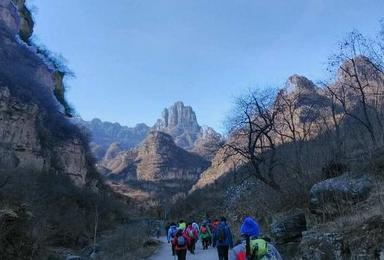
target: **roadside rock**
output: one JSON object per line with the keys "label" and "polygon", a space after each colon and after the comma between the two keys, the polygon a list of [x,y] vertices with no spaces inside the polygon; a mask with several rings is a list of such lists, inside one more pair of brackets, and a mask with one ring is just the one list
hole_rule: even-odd
{"label": "roadside rock", "polygon": [[299,242],[302,237],[302,232],[306,230],[306,220],[304,211],[300,209],[296,209],[280,216],[275,219],[272,223],[271,228],[271,232],[275,240],[279,244],[284,244],[290,242]]}
{"label": "roadside rock", "polygon": [[362,201],[367,199],[373,187],[372,179],[366,175],[354,175],[350,173],[347,173],[334,178],[328,179],[316,184],[311,188],[310,195],[310,209],[312,213],[330,216],[340,213],[341,208],[359,201]]}
{"label": "roadside rock", "polygon": [[327,228],[326,227],[304,232],[302,241],[299,247],[299,254],[298,259],[324,260],[329,259],[339,260],[344,259],[383,259],[384,241],[384,216],[373,216],[365,221],[361,224],[356,223],[356,226],[349,226],[337,231],[327,230],[322,230]]}

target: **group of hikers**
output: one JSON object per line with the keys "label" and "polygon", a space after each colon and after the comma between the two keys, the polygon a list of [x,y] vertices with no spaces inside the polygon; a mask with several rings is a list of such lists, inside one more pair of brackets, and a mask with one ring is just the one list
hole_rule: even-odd
{"label": "group of hikers", "polygon": [[241,225],[240,230],[241,239],[238,244],[234,246],[232,233],[225,217],[221,217],[220,220],[216,219],[212,222],[208,219],[203,222],[200,226],[195,222],[186,223],[183,219],[176,223],[171,223],[167,229],[167,240],[171,245],[172,255],[177,257],[178,260],[185,260],[188,250],[191,254],[195,254],[195,245],[200,240],[202,244],[203,250],[207,250],[209,246],[216,247],[219,260],[282,260],[281,256],[274,246],[261,237],[259,224],[251,217],[246,217]]}

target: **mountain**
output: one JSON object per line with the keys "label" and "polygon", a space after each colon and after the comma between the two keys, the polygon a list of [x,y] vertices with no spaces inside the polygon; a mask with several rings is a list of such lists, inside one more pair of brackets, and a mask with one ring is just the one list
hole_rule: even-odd
{"label": "mountain", "polygon": [[133,148],[143,141],[150,131],[150,127],[142,123],[138,124],[134,127],[123,126],[118,123],[104,122],[97,118],[90,121],[78,120],[77,123],[86,128],[90,132],[91,138],[91,145],[92,151],[95,156],[98,160],[102,159],[105,155],[109,146],[114,143],[118,143],[122,149],[128,149]]}
{"label": "mountain", "polygon": [[97,118],[90,121],[86,121],[79,119],[73,120],[78,124],[83,127],[89,132],[91,139],[90,145],[93,153],[98,161],[102,160],[106,154],[110,145],[117,143],[122,150],[129,150],[138,147],[141,142],[146,138],[150,131],[160,131],[170,135],[178,146],[186,150],[194,152],[209,160],[213,158],[214,154],[218,149],[222,142],[222,137],[213,129],[209,127],[201,127],[197,121],[196,115],[192,108],[188,106],[184,106],[183,102],[177,102],[163,111],[162,118],[157,120],[152,128],[142,123],[132,127],[123,126],[117,123],[104,122]]}
{"label": "mountain", "polygon": [[184,149],[189,150],[193,149],[195,141],[197,140],[200,134],[201,128],[197,121],[196,115],[191,106],[184,106],[183,102],[178,101],[173,105],[168,108],[165,108],[162,114],[162,118],[157,120],[153,128],[155,130],[164,132],[170,135],[174,138],[176,144]]}
{"label": "mountain", "polygon": [[[165,133],[158,131],[151,131],[147,137],[140,146],[136,149],[121,151],[111,159],[106,157],[100,162],[98,166],[105,175],[108,182],[115,191],[138,201],[148,200],[161,201],[161,203],[165,203],[167,199],[186,193],[198,179],[200,175],[210,164],[208,161],[197,155],[189,152],[176,145],[172,137]],[[119,150],[115,144],[108,150],[113,151]]]}

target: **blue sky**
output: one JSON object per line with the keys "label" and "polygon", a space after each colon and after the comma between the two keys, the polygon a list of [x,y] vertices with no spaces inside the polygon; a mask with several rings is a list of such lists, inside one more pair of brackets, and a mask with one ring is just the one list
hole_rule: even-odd
{"label": "blue sky", "polygon": [[35,37],[52,51],[62,54],[77,77],[66,81],[70,87],[67,97],[81,116],[85,119],[98,118],[131,126],[141,122],[152,125],[166,107],[179,100],[193,107],[201,125],[209,125],[222,131],[222,123],[233,103],[233,98],[251,88],[281,86],[290,75],[297,73],[316,81],[328,77],[325,70],[328,56],[337,50],[337,44],[349,31],[356,29],[372,37],[379,29],[379,20],[384,17],[384,0],[204,0],[29,0],[29,4],[35,7]]}

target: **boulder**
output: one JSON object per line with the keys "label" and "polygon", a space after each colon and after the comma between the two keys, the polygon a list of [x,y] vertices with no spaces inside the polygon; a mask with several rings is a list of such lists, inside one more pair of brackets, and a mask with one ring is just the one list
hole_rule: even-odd
{"label": "boulder", "polygon": [[274,219],[271,226],[271,232],[275,240],[279,244],[283,244],[291,242],[299,242],[302,236],[302,232],[307,229],[306,224],[306,220],[304,211],[300,209],[296,209],[285,213]]}
{"label": "boulder", "polygon": [[357,202],[366,200],[369,196],[370,193],[373,188],[373,183],[371,177],[364,175],[357,175],[349,173],[342,174],[344,175],[325,180],[314,185],[310,191],[310,209],[312,213],[330,216],[338,214],[347,206]]}
{"label": "boulder", "polygon": [[303,236],[302,241],[299,247],[298,259],[308,259],[315,260],[332,259],[336,260],[349,259],[383,259],[384,239],[384,220],[383,216],[373,216],[362,222],[360,218],[356,218],[353,225],[344,226],[344,227],[326,225],[310,231],[303,232]]}

